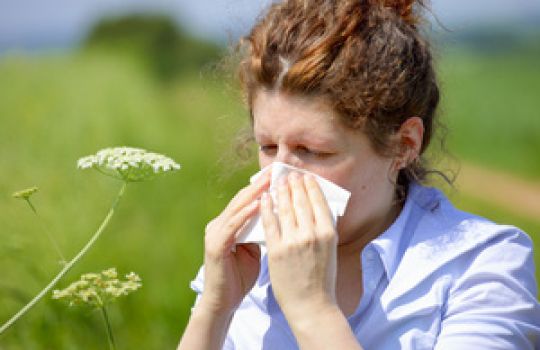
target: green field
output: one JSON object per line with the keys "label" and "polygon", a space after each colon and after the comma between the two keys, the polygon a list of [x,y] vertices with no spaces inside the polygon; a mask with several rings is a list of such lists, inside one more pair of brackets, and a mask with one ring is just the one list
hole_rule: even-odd
{"label": "green field", "polygon": [[[218,74],[211,69],[184,75],[170,85],[162,85],[132,61],[98,51],[75,54],[40,57],[8,56],[0,58],[0,162],[0,263],[3,272],[0,281],[0,322],[4,321],[36,293],[59,270],[54,251],[25,203],[11,198],[11,192],[34,185],[40,188],[33,201],[55,235],[65,255],[70,256],[77,252],[95,230],[105,214],[120,184],[95,172],[76,170],[76,159],[105,147],[125,145],[145,148],[169,155],[184,166],[178,173],[146,183],[130,185],[109,228],[91,251],[58,286],[63,287],[83,273],[116,266],[121,273],[135,271],[143,278],[143,289],[114,304],[110,311],[119,349],[169,349],[175,347],[186,323],[194,296],[188,286],[202,261],[204,226],[225,204],[256,168],[253,163],[240,167],[233,156],[232,138],[238,128],[246,123],[246,115],[232,86],[221,81]],[[540,88],[540,72],[535,68],[538,57],[485,58],[454,54],[440,64],[445,102],[442,113],[451,130],[448,140],[450,151],[458,157],[540,180],[540,163],[538,159],[540,127],[538,92]],[[0,349],[100,349],[106,347],[105,332],[98,313],[65,305],[47,298],[0,338]],[[500,208],[491,208],[463,195],[458,201],[461,207],[475,210],[498,221],[510,222],[529,231],[540,250],[540,222],[531,219],[512,216]]]}
{"label": "green field", "polygon": [[442,118],[449,128],[448,144],[451,151],[460,158],[493,168],[509,171],[533,180],[540,180],[540,67],[539,63],[540,51],[530,51],[505,54],[468,55],[461,52],[450,52],[440,64],[440,77],[442,88]]}

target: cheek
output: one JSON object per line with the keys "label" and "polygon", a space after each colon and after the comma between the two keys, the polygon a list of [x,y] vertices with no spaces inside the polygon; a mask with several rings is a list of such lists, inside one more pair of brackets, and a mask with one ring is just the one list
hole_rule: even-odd
{"label": "cheek", "polygon": [[[348,161],[340,164],[336,166],[328,167],[322,167],[313,169],[309,169],[321,176],[344,188],[353,193],[357,191],[360,183],[361,184],[369,181],[365,180],[366,175],[362,170],[357,167],[353,161]],[[363,187],[364,185],[359,186]]]}
{"label": "cheek", "polygon": [[376,215],[390,205],[394,195],[395,191],[394,185],[389,176],[389,165],[384,162],[378,164],[374,163],[368,168],[357,170],[349,180],[349,187],[347,188],[351,193],[351,197],[347,209],[348,216],[356,217],[358,220]]}
{"label": "cheek", "polygon": [[[360,208],[366,209],[365,206],[372,206],[376,207],[378,202],[387,196],[387,191],[392,191],[393,185],[388,173],[390,164],[386,161],[382,161],[372,160],[374,161],[364,163],[354,162],[345,166],[337,168],[327,174],[320,174],[328,179],[351,192],[351,196],[349,204],[350,209],[354,212]],[[359,164],[365,164],[363,167]]]}
{"label": "cheek", "polygon": [[271,164],[273,162],[273,158],[266,156],[260,152],[258,154],[258,158],[259,168],[262,169],[267,166]]}
{"label": "cheek", "polygon": [[318,172],[318,174],[334,183],[343,188],[347,189],[348,191],[352,191],[354,182],[350,172],[345,169],[340,169],[335,171],[329,172],[322,171]]}

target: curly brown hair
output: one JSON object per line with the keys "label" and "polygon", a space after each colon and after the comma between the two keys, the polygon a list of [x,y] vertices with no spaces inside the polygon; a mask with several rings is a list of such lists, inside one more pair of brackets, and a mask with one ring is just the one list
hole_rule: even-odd
{"label": "curly brown hair", "polygon": [[249,34],[241,40],[238,47],[243,54],[239,66],[239,75],[245,99],[253,123],[252,104],[258,89],[278,90],[286,93],[325,98],[339,115],[343,123],[350,128],[359,129],[367,134],[375,150],[382,155],[394,155],[402,149],[403,145],[397,145],[392,137],[404,121],[413,116],[421,117],[425,129],[420,157],[400,170],[397,181],[398,188],[405,189],[412,180],[424,181],[428,170],[423,155],[432,138],[439,98],[439,91],[429,44],[417,27],[420,20],[419,9],[425,7],[424,1],[404,0],[287,0],[271,5],[254,26]]}

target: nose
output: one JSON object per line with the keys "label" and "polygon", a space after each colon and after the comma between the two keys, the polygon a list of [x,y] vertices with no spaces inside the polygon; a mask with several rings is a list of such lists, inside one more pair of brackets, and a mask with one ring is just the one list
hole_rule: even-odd
{"label": "nose", "polygon": [[274,161],[278,161],[292,166],[301,168],[302,163],[301,161],[295,153],[291,151],[288,147],[284,145],[280,145],[279,147],[278,145],[278,150],[275,158]]}

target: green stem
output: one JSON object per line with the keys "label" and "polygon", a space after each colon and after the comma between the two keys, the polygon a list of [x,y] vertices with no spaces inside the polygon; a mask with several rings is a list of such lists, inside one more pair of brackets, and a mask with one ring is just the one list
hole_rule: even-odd
{"label": "green stem", "polygon": [[116,348],[113,334],[112,329],[107,312],[105,307],[104,305],[100,307],[104,321],[106,326],[108,337],[108,341],[110,350],[115,350]]}
{"label": "green stem", "polygon": [[21,309],[10,319],[0,327],[0,335],[11,326],[21,317],[27,312],[46,294],[53,288],[56,284],[86,253],[93,245],[108,224],[120,199],[125,191],[128,182],[124,182],[107,215],[97,230],[87,243],[72,260],[65,264],[61,271],[55,276],[47,286],[43,289],[27,304]]}
{"label": "green stem", "polygon": [[33,212],[37,215],[37,211],[31,202],[29,198],[25,198],[26,201],[30,207]]}
{"label": "green stem", "polygon": [[34,206],[31,202],[29,198],[27,198],[26,201],[34,213],[43,229],[45,232],[49,240],[54,247],[61,260],[62,265],[65,265],[66,261],[67,261],[60,249],[59,246],[47,226],[45,222],[39,214]]}

